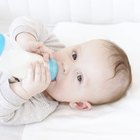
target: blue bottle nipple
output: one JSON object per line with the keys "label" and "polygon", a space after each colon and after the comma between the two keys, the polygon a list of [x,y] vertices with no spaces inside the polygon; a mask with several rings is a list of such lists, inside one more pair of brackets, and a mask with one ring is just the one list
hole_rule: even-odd
{"label": "blue bottle nipple", "polygon": [[0,55],[1,55],[4,49],[5,45],[5,38],[3,34],[0,34]]}
{"label": "blue bottle nipple", "polygon": [[58,65],[55,59],[49,59],[49,62],[48,63],[51,77],[51,80],[55,80],[58,73]]}

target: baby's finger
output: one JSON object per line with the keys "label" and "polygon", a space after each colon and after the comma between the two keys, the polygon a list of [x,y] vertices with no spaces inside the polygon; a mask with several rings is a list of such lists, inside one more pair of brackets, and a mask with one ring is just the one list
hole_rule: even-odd
{"label": "baby's finger", "polygon": [[35,53],[40,53],[38,51],[40,47],[38,46],[40,46],[38,42],[33,41],[29,41],[27,47],[26,51],[27,49],[27,51]]}
{"label": "baby's finger", "polygon": [[46,68],[46,72],[45,81],[46,85],[49,85],[51,81],[50,71],[49,70],[47,66]]}
{"label": "baby's finger", "polygon": [[42,62],[41,67],[41,73],[42,77],[41,75],[41,81],[44,82],[46,81],[46,67]]}
{"label": "baby's finger", "polygon": [[49,57],[48,53],[44,53],[43,56],[44,59],[47,63],[49,61]]}
{"label": "baby's finger", "polygon": [[34,68],[33,64],[28,64],[27,68],[28,66],[27,75],[27,79],[31,81],[35,80],[34,79]]}
{"label": "baby's finger", "polygon": [[50,58],[54,58],[53,57],[54,50],[49,49],[49,54]]}
{"label": "baby's finger", "polygon": [[41,75],[42,77],[41,72],[41,67],[39,62],[37,62],[35,66],[35,75],[34,80],[36,81],[40,81],[41,79]]}
{"label": "baby's finger", "polygon": [[45,55],[47,53],[49,57],[49,58],[53,58],[53,52],[55,52],[51,49],[50,49],[47,47],[43,45],[40,49],[40,51],[44,57],[44,53]]}

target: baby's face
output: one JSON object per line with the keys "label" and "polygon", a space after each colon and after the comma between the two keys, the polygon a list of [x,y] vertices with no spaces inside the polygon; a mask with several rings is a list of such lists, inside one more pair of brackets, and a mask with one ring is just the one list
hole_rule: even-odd
{"label": "baby's face", "polygon": [[111,77],[113,73],[110,69],[110,64],[108,61],[108,56],[106,50],[99,41],[92,41],[92,44],[91,42],[87,42],[82,44],[71,47],[65,48],[59,51],[55,52],[54,57],[57,60],[59,68],[58,75],[56,79],[56,81],[52,82],[47,90],[50,95],[55,99],[58,101],[63,102],[80,102],[80,101],[97,102],[105,96],[103,93],[106,90],[105,87],[107,80]]}

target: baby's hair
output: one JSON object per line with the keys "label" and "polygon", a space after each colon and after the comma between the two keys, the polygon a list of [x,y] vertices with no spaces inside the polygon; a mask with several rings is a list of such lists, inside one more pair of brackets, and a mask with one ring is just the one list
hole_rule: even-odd
{"label": "baby's hair", "polygon": [[[113,68],[113,76],[109,79],[107,80],[110,80],[111,84],[114,84],[115,86],[116,87],[109,90],[111,90],[111,94],[110,98],[109,98],[101,103],[102,104],[107,103],[111,103],[116,101],[120,99],[124,96],[126,95],[127,91],[129,88],[131,84],[132,80],[131,67],[127,56],[123,49],[122,50],[119,46],[112,42],[107,40],[102,40],[101,38],[100,42],[101,41],[103,46],[109,49],[109,61],[111,61],[111,64]],[[116,82],[117,80],[117,84]]]}

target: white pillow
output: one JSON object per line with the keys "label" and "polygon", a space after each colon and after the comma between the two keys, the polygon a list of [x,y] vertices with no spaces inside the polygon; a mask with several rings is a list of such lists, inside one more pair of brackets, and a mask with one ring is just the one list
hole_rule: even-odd
{"label": "white pillow", "polygon": [[131,95],[135,95],[140,97],[140,90],[139,86],[140,82],[140,38],[140,23],[129,23],[131,22],[117,24],[105,25],[99,25],[83,24],[79,23],[63,22],[64,23],[60,23],[55,27],[53,31],[62,43],[63,43],[67,46],[70,46],[79,43],[83,43],[81,42],[87,41],[91,39],[106,39],[114,42],[124,49],[124,50],[127,54],[132,68],[133,79],[133,83],[131,89],[129,90],[129,94],[131,91]]}
{"label": "white pillow", "polygon": [[139,41],[140,33],[140,24],[132,23],[127,23],[111,25],[90,25],[75,23],[59,23],[54,30],[54,32],[61,41],[68,46],[72,45],[86,41],[90,39],[99,38],[108,39],[116,43],[125,50],[129,57],[131,63],[133,75],[133,83],[132,87],[126,97],[119,101],[112,104],[108,104],[100,106],[93,106],[93,109],[89,111],[78,111],[70,109],[68,106],[62,104],[58,108],[51,116],[41,123],[26,126],[24,130],[23,136],[23,140],[33,139],[36,140],[40,139],[41,140],[48,139],[55,140],[59,137],[61,140],[70,139],[77,139],[84,140],[86,139],[91,140],[95,139],[102,140],[108,139],[106,140],[120,140],[125,139],[130,140],[134,139],[135,140],[140,140],[140,120],[139,122],[140,114],[140,90],[139,86],[140,80],[140,64],[139,62],[140,58],[139,54],[140,50],[139,45],[140,47],[140,39]]}

